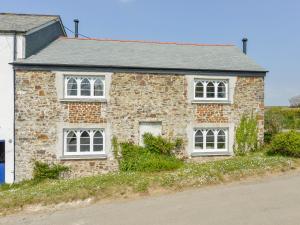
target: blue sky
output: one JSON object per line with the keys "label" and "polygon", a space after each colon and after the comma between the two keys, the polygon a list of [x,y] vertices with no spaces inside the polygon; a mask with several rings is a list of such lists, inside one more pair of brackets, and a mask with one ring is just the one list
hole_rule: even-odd
{"label": "blue sky", "polygon": [[218,0],[103,0],[45,0],[41,1],[33,0],[0,0],[0,12],[7,12],[53,14],[61,15],[64,25],[73,29],[73,18],[80,18],[79,32],[90,37],[136,40],[170,41],[200,43],[231,43],[241,47],[241,37],[248,37],[248,55],[258,63],[270,71],[266,78],[266,105],[288,105],[288,98],[300,94],[300,71],[298,67],[300,63],[300,0],[228,0],[224,1]]}

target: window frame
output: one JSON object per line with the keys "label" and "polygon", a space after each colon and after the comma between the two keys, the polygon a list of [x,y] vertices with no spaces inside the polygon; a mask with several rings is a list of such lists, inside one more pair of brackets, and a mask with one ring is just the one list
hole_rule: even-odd
{"label": "window frame", "polygon": [[[105,147],[106,147],[105,142],[105,129],[103,128],[65,128],[63,131],[63,156],[80,156],[99,155],[104,155],[106,154]],[[90,145],[90,151],[82,152],[80,151],[80,147],[81,143],[80,142],[81,134],[86,131],[87,133],[88,131],[90,142],[89,147]],[[67,138],[69,133],[73,131],[75,133],[76,137],[76,152],[67,152]],[[98,131],[102,134],[103,142],[103,150],[101,151],[93,151],[94,145],[94,134]]]}
{"label": "window frame", "polygon": [[[105,75],[104,77],[103,75],[97,76],[92,76],[86,75],[88,76],[82,75],[65,75],[64,78],[64,98],[71,99],[105,99],[106,93]],[[77,95],[68,95],[68,82],[70,79],[74,79],[76,81],[77,85]],[[81,95],[81,82],[86,79],[88,79],[90,84],[90,95],[86,96],[85,95]],[[95,88],[94,83],[95,85],[96,80],[100,80],[102,82],[103,88],[103,95],[101,96],[95,96]]]}
{"label": "window frame", "polygon": [[[223,152],[221,153],[229,152],[229,128],[227,127],[208,127],[202,128],[204,127],[193,128],[193,142],[192,140],[193,146],[193,152],[196,153],[210,153]],[[225,148],[221,149],[218,149],[218,134],[220,130],[223,130],[225,134]],[[203,147],[202,149],[198,148],[196,148],[195,143],[196,145],[195,138],[196,134],[199,129],[202,133],[203,137]],[[206,139],[207,134],[210,130],[213,131],[214,135],[214,148],[207,148],[207,144]]]}
{"label": "window frame", "polygon": [[[229,101],[229,80],[227,79],[207,79],[195,78],[193,84],[193,96],[194,100],[203,101]],[[223,83],[225,86],[225,96],[224,98],[218,97],[218,87],[220,83]],[[214,87],[214,97],[207,97],[207,86],[209,83],[213,83]],[[203,86],[203,97],[197,97],[196,94],[196,89],[197,85],[200,81],[201,82]]]}

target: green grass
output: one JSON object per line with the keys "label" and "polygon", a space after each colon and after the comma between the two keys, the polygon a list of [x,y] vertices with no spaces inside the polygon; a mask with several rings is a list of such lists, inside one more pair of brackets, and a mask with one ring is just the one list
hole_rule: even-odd
{"label": "green grass", "polygon": [[279,107],[267,107],[265,111],[265,120],[268,120],[268,118],[273,117],[275,117],[278,121],[283,129],[300,129],[300,108]]}
{"label": "green grass", "polygon": [[254,153],[249,155],[199,164],[195,163],[184,164],[181,168],[171,171],[155,173],[133,172],[122,172],[83,178],[70,180],[46,180],[41,182],[27,181],[17,184],[0,186],[0,211],[2,214],[9,213],[22,209],[22,207],[34,204],[40,204],[45,205],[84,199],[93,198],[96,200],[102,200],[129,197],[141,193],[148,193],[160,191],[169,191],[180,190],[188,188],[233,181],[246,177],[266,174],[270,172],[289,170],[300,165],[300,160],[287,157],[277,156],[268,156],[262,153]]}

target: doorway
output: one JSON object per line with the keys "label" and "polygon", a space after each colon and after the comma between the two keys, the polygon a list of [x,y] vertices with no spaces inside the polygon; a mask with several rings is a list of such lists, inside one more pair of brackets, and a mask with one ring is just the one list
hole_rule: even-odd
{"label": "doorway", "polygon": [[0,184],[4,183],[5,181],[5,141],[0,141]]}
{"label": "doorway", "polygon": [[140,122],[139,125],[139,143],[142,147],[144,145],[143,142],[143,135],[146,133],[150,133],[155,136],[158,136],[162,134],[162,123],[160,122]]}

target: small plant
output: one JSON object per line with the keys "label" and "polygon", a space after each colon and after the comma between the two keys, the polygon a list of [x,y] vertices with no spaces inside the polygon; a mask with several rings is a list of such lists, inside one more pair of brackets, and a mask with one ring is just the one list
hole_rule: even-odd
{"label": "small plant", "polygon": [[275,136],[271,142],[268,151],[269,154],[279,154],[283,155],[296,157],[300,157],[300,134],[293,130],[285,133],[280,133]]}
{"label": "small plant", "polygon": [[243,115],[240,122],[239,126],[236,131],[236,137],[235,154],[238,155],[245,155],[248,151],[253,151],[257,148],[258,144],[258,137],[257,118],[252,115],[249,117]]}
{"label": "small plant", "polygon": [[49,164],[42,162],[37,161],[34,163],[34,167],[33,176],[34,180],[38,180],[38,181],[46,179],[57,179],[60,177],[61,173],[66,172],[70,170],[69,167],[58,164],[53,164],[50,166]]}

